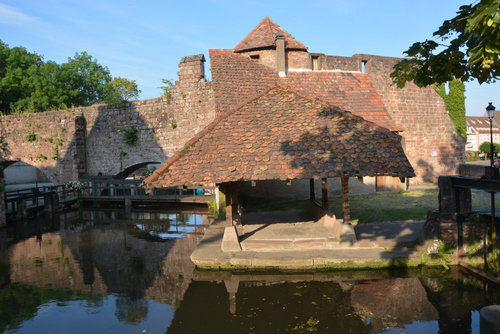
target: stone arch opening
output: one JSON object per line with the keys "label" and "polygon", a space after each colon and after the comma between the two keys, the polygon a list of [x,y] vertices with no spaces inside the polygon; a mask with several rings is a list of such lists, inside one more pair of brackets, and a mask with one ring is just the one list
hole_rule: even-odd
{"label": "stone arch opening", "polygon": [[150,167],[147,165],[156,165],[157,169],[160,165],[161,167],[162,162],[154,161],[146,161],[148,162],[143,162],[131,165],[127,167],[122,171],[118,173],[113,176],[114,179],[124,179],[126,178],[138,170],[144,167]]}
{"label": "stone arch opening", "polygon": [[11,190],[14,188],[18,189],[22,185],[30,185],[30,187],[34,187],[36,183],[41,183],[44,185],[48,184],[53,185],[52,181],[39,168],[21,160],[5,160],[0,162],[0,167],[2,167],[4,172],[4,177],[3,181],[6,186],[7,191]]}

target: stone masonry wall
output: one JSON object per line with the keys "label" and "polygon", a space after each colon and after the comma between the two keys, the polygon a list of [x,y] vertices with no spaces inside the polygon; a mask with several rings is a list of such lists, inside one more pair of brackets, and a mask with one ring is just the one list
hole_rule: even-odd
{"label": "stone masonry wall", "polygon": [[[286,60],[285,66],[287,70],[292,69],[311,69],[310,57],[308,52],[304,51],[286,50]],[[251,56],[258,55],[260,60],[256,60],[272,69],[276,71],[276,49],[272,50],[256,50],[245,52],[241,52],[240,54]]]}
{"label": "stone masonry wall", "polygon": [[330,70],[337,69],[355,71],[361,71],[361,63],[365,61],[365,71],[370,77],[373,84],[385,105],[390,115],[403,130],[401,134],[405,140],[405,152],[415,170],[417,177],[410,179],[412,184],[427,182],[437,182],[438,175],[457,175],[459,164],[465,161],[465,143],[456,133],[455,127],[446,110],[442,98],[436,93],[432,87],[420,88],[411,83],[407,84],[404,89],[400,89],[393,85],[390,77],[394,64],[401,59],[368,55],[356,55],[352,57],[342,57],[328,56],[324,57],[323,68]]}
{"label": "stone masonry wall", "polygon": [[[180,64],[179,78],[172,90],[169,103],[165,97],[128,103],[126,107],[116,108],[104,105],[97,105],[65,111],[59,111],[0,117],[0,149],[0,158],[9,161],[22,161],[39,168],[44,179],[59,184],[78,179],[85,175],[96,175],[99,171],[106,175],[116,175],[124,168],[144,162],[155,162],[162,163],[179,149],[191,138],[215,118],[213,90],[211,82],[207,82],[204,77],[203,55],[198,56],[184,57]],[[124,142],[123,133],[132,126],[137,130],[138,141],[133,145],[129,145]],[[26,140],[28,133],[34,133],[35,141]]]}
{"label": "stone masonry wall", "polygon": [[355,55],[359,58],[367,59],[366,70],[386,107],[389,113],[396,123],[404,129],[402,134],[405,139],[406,145],[405,151],[418,177],[411,179],[410,183],[437,182],[439,175],[457,175],[459,164],[465,162],[465,142],[457,133],[455,126],[448,114],[443,100],[435,91],[433,87],[421,88],[409,82],[404,89],[400,89],[393,85],[390,77],[394,64],[401,59],[375,56]]}
{"label": "stone masonry wall", "polygon": [[287,50],[286,53],[286,66],[287,70],[298,69],[311,69],[311,62],[309,53],[305,51],[299,51]]}
{"label": "stone masonry wall", "polygon": [[42,180],[59,180],[63,182],[78,179],[79,174],[84,173],[84,161],[82,156],[78,154],[82,141],[82,118],[78,112],[58,111],[43,113],[5,116],[0,117],[0,134],[2,149],[0,153],[0,157],[8,161],[22,161],[36,167],[42,171]]}

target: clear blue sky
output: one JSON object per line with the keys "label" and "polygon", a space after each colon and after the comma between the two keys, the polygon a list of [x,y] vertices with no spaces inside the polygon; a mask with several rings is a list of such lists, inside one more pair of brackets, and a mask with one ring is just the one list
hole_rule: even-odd
{"label": "clear blue sky", "polygon": [[[0,39],[11,47],[20,46],[44,56],[44,59],[62,63],[77,52],[86,51],[109,69],[114,77],[119,76],[136,81],[142,91],[141,100],[161,96],[161,78],[177,80],[178,63],[183,56],[204,53],[208,61],[208,48],[234,48],[266,15],[314,52],[330,55],[349,56],[358,53],[398,57],[415,42],[431,38],[434,31],[447,19],[453,18],[460,5],[469,3],[453,0],[390,1],[386,0],[318,0],[308,3],[304,1],[242,0],[139,1],[49,0],[0,0]],[[500,109],[500,84],[482,85],[468,82],[466,94],[467,116],[482,116],[489,101]]]}

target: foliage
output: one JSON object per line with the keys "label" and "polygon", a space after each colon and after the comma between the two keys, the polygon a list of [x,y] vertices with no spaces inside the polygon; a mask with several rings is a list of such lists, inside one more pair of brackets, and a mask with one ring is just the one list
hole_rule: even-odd
{"label": "foliage", "polygon": [[500,168],[500,157],[495,157],[493,160],[493,162],[492,167],[496,168]]}
{"label": "foliage", "polygon": [[466,81],[475,78],[481,83],[495,82],[498,77],[500,68],[499,58],[500,50],[500,31],[499,27],[500,21],[500,0],[482,0],[474,4],[461,6],[455,17],[449,20],[444,21],[441,27],[433,33],[433,36],[446,44],[441,44],[432,40],[414,43],[409,49],[404,52],[409,58],[401,61],[395,65],[394,70],[391,76],[398,87],[403,88],[407,82],[412,81],[419,87],[424,87],[434,84],[440,84],[459,79]]}
{"label": "foliage", "polygon": [[43,57],[34,53],[29,53],[24,47],[19,47],[9,48],[8,45],[0,40],[0,110],[4,113],[9,113],[11,109],[11,104],[21,99],[23,99],[29,96],[29,92],[24,88],[23,82],[28,76],[28,69],[31,67],[37,67],[43,65]]}
{"label": "foliage", "polygon": [[83,187],[81,181],[68,181],[65,186],[67,192],[76,191],[82,191]]}
{"label": "foliage", "polygon": [[171,122],[170,124],[172,129],[175,129],[177,127],[177,123],[175,122]]}
{"label": "foliage", "polygon": [[438,245],[438,255],[441,260],[441,263],[445,269],[449,269],[449,268],[447,264],[451,262],[452,261],[450,256],[449,255],[454,253],[454,251],[455,245],[446,245],[440,242]]}
{"label": "foliage", "polygon": [[124,131],[123,136],[123,142],[129,145],[133,145],[138,141],[138,137],[137,134],[138,130],[133,126],[130,126],[130,128]]}
{"label": "foliage", "polygon": [[62,64],[61,67],[65,77],[69,79],[69,84],[74,95],[73,100],[68,105],[73,104],[76,106],[88,106],[105,100],[106,93],[105,91],[107,83],[111,81],[111,75],[108,68],[101,65],[90,55],[85,52],[80,53],[76,53],[73,58],[68,58],[68,63]]}
{"label": "foliage", "polygon": [[78,209],[82,207],[83,205],[83,199],[81,198],[79,198],[75,203],[70,206],[73,209]]}
{"label": "foliage", "polygon": [[57,289],[46,286],[41,287],[19,283],[12,283],[7,285],[0,290],[0,326],[0,332],[16,332],[16,329],[22,328],[26,321],[34,318],[39,313],[41,305],[46,305],[50,303],[56,303],[63,306],[66,302],[75,301],[81,301],[81,305],[89,311],[91,311],[103,305],[107,297],[102,295],[86,292],[79,290],[65,289],[61,288]]}
{"label": "foliage", "polygon": [[154,166],[149,169],[145,171],[141,174],[141,178],[144,179],[145,179],[151,175],[153,174],[153,173],[156,169],[156,167]]}
{"label": "foliage", "polygon": [[137,84],[134,79],[131,81],[125,78],[116,77],[108,83],[107,83],[105,91],[106,95],[104,102],[109,105],[114,106],[120,107],[127,101],[134,99],[138,99],[141,92],[138,88]]}
{"label": "foliage", "polygon": [[171,80],[165,79],[161,79],[164,86],[157,87],[159,88],[163,91],[163,95],[165,96],[167,100],[167,104],[169,104],[171,100],[171,92],[174,86],[174,85]]}
{"label": "foliage", "polygon": [[224,210],[222,210],[222,205],[220,206],[221,208],[221,210],[218,210],[217,207],[217,203],[215,199],[212,199],[209,204],[208,207],[210,213],[214,218],[215,219],[221,218],[225,218],[225,214]]}
{"label": "foliage", "polygon": [[[491,143],[489,142],[483,142],[479,147],[480,152],[490,154],[491,148]],[[494,153],[496,153],[500,152],[500,144],[496,143],[493,143],[494,147]]]}
{"label": "foliage", "polygon": [[443,83],[435,86],[435,89],[439,95],[443,98],[447,110],[451,119],[454,123],[457,131],[460,136],[465,140],[467,139],[467,128],[465,104],[465,87],[464,83],[458,80],[453,80],[448,83],[449,85],[449,91],[447,94],[446,91],[445,84]]}
{"label": "foliage", "polygon": [[32,132],[31,132],[27,134],[25,138],[27,142],[32,142],[36,140],[36,135]]}
{"label": "foliage", "polygon": [[108,68],[101,65],[91,56],[84,52],[75,54],[74,58],[68,58],[68,62],[60,65],[52,61],[44,62],[42,56],[29,52],[23,47],[10,48],[0,40],[0,111],[6,114],[13,113],[30,113],[56,109],[68,109],[68,106],[87,106],[103,100],[105,96],[105,85],[111,78]]}
{"label": "foliage", "polygon": [[479,151],[466,151],[466,161],[468,162],[472,161],[476,161],[480,160],[479,157]]}

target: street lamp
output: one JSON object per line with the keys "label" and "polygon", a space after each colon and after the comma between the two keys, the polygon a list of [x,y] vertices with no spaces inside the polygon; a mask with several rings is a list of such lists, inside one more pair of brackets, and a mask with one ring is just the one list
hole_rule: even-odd
{"label": "street lamp", "polygon": [[492,121],[494,117],[495,108],[492,104],[492,102],[489,102],[489,104],[486,108],[487,114],[488,112],[488,117],[490,121],[490,144],[491,162],[491,166],[493,166],[494,161],[493,157],[494,151],[493,137],[492,130]]}

